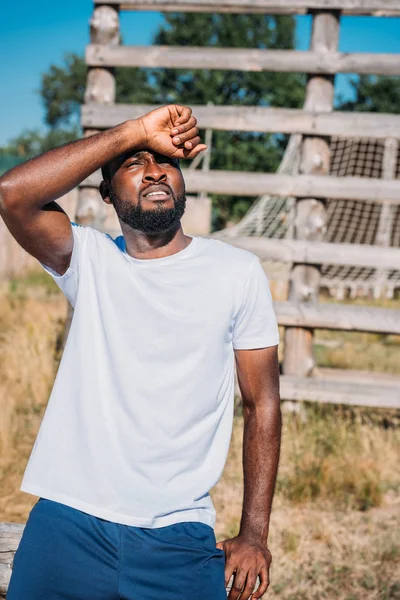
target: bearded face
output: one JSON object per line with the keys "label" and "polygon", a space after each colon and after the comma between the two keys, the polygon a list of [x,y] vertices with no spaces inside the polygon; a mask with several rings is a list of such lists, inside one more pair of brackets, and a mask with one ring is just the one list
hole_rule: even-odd
{"label": "bearded face", "polygon": [[141,149],[121,156],[107,164],[102,170],[104,179],[100,187],[104,201],[113,205],[120,220],[131,228],[148,234],[164,232],[178,228],[186,206],[186,198],[184,180],[177,160],[154,152],[147,149]]}

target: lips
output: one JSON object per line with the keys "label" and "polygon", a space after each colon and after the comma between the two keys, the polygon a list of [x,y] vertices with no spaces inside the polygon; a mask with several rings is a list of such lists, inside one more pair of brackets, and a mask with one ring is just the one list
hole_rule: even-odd
{"label": "lips", "polygon": [[152,185],[146,188],[145,192],[141,196],[147,198],[147,197],[154,198],[163,198],[169,196],[171,196],[171,192],[169,187],[167,185],[161,184],[157,184],[159,185]]}

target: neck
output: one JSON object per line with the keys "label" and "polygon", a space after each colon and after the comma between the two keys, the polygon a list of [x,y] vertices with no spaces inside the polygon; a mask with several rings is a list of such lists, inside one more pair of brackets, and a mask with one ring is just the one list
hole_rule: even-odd
{"label": "neck", "polygon": [[177,228],[163,232],[158,232],[153,234],[145,233],[141,231],[133,229],[121,221],[121,228],[125,241],[127,253],[134,258],[143,259],[152,259],[165,257],[176,253],[184,249],[191,241],[191,237],[185,235],[183,231],[180,222]]}

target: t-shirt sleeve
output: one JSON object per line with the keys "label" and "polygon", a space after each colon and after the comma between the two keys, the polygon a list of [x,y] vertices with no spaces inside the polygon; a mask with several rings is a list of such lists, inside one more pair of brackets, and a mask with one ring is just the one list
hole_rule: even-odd
{"label": "t-shirt sleeve", "polygon": [[233,335],[233,349],[253,349],[273,346],[279,344],[279,334],[278,327],[273,305],[268,279],[263,269],[259,259],[256,257],[245,282],[242,291],[242,298],[241,303],[234,320]]}
{"label": "t-shirt sleeve", "polygon": [[66,272],[62,275],[58,273],[53,269],[47,265],[39,261],[44,270],[50,275],[74,308],[75,305],[79,283],[82,258],[87,237],[89,233],[89,228],[71,222],[73,237],[73,249],[70,264]]}

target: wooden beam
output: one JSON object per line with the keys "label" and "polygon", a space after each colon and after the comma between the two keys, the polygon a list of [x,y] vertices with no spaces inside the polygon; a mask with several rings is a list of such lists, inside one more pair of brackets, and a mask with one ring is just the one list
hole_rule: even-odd
{"label": "wooden beam", "polygon": [[296,377],[285,375],[280,377],[280,391],[282,400],[310,401],[314,402],[340,404],[381,408],[400,408],[400,378],[397,384],[381,386],[378,382],[375,386],[369,382],[364,384],[357,381],[352,382],[349,378],[343,379],[338,378],[320,379],[312,377],[306,378]]}
{"label": "wooden beam", "polygon": [[[328,9],[341,10],[346,14],[372,14],[379,16],[400,14],[398,0],[275,0],[221,0],[214,2],[207,0],[122,0],[107,0],[107,4],[119,4],[122,10],[137,10],[171,12],[181,11],[186,12],[235,13],[258,13],[281,14],[304,14],[310,9]],[[104,0],[93,0],[98,4],[104,3]]]}
{"label": "wooden beam", "polygon": [[400,310],[361,306],[324,303],[320,304],[285,302],[275,302],[274,307],[279,325],[287,327],[302,327],[312,329],[325,329],[349,331],[357,331],[375,333],[400,335]]}
{"label": "wooden beam", "polygon": [[[378,203],[388,203],[394,205],[400,205],[400,180],[383,180],[372,178],[301,175],[294,176],[278,174],[214,170],[207,173],[196,170],[184,169],[183,174],[186,184],[186,192],[206,192],[216,194],[226,194],[234,196],[259,196],[267,194],[283,197],[322,197]],[[96,172],[81,184],[88,187],[97,187],[101,180],[100,172]]]}
{"label": "wooden beam", "polygon": [[180,69],[211,69],[234,70],[261,72],[265,71],[310,73],[323,74],[348,73],[394,75],[400,75],[400,56],[396,54],[349,53],[281,50],[269,50],[230,48],[163,46],[109,46],[93,44],[86,47],[86,61],[89,66],[100,66],[104,67],[121,66],[173,68]]}
{"label": "wooden beam", "polygon": [[[310,376],[316,364],[312,329],[299,327],[291,327],[285,329],[284,344],[285,351],[282,365],[284,374],[300,377]],[[327,219],[325,198],[319,198],[311,195],[307,197],[297,197],[294,209],[293,233],[295,239],[319,242],[324,241]],[[329,138],[312,135],[303,137],[300,154],[299,173],[304,176],[327,176],[330,171],[330,151]],[[321,274],[321,265],[300,264],[294,263],[291,270],[289,284],[289,300],[298,303],[318,302]],[[337,51],[339,40],[340,11],[314,11],[313,15],[310,51],[324,54]],[[307,79],[304,109],[326,113],[330,113],[333,109],[334,91],[334,76],[311,73]]]}
{"label": "wooden beam", "polygon": [[11,575],[11,565],[16,551],[19,545],[25,525],[15,523],[1,522],[0,525],[0,597],[5,596],[8,589],[9,582]]}
{"label": "wooden beam", "polygon": [[324,242],[314,242],[302,240],[278,239],[246,236],[234,237],[229,237],[218,232],[206,237],[218,239],[237,247],[250,251],[257,255],[261,261],[276,261],[286,263],[295,263],[329,265],[365,267],[370,268],[392,268],[396,265],[400,265],[400,248],[382,248],[374,246],[353,244],[332,244]]}
{"label": "wooden beam", "polygon": [[[327,113],[307,111],[300,109],[270,108],[254,106],[212,106],[190,105],[197,120],[200,128],[227,131],[231,130],[240,131],[281,133],[285,134],[298,133],[309,135],[315,135],[349,137],[382,138],[391,137],[400,139],[400,115],[388,114],[345,112],[338,111]],[[111,105],[83,104],[81,110],[81,122],[83,127],[92,127],[102,129],[108,128],[130,119],[135,119],[162,105],[141,105],[121,104]]]}

